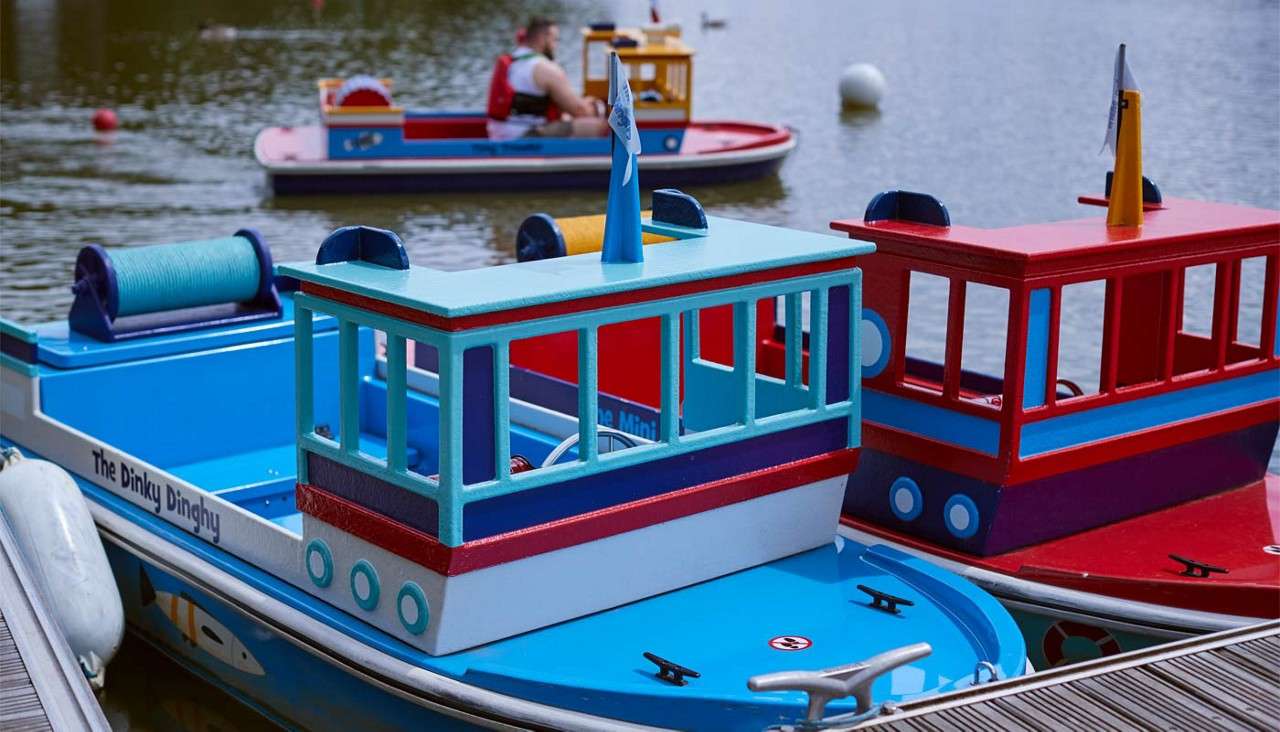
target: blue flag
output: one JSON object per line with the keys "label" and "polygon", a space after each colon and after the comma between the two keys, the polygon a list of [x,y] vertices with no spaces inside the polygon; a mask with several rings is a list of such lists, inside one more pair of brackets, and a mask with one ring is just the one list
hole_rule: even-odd
{"label": "blue flag", "polygon": [[604,238],[602,249],[602,261],[606,263],[634,263],[643,261],[643,249],[641,235],[637,156],[641,152],[639,135],[634,116],[634,105],[625,70],[616,53],[612,53],[610,62],[611,100],[612,108],[608,119],[612,134],[612,161]]}

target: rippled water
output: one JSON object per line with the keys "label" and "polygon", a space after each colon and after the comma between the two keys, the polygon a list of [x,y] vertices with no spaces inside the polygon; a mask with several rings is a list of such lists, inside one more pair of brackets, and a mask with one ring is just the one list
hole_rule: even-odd
{"label": "rippled water", "polygon": [[[928,191],[943,199],[956,223],[991,226],[1083,216],[1075,196],[1100,190],[1108,161],[1098,153],[1104,129],[1115,45],[1125,40],[1144,99],[1144,171],[1169,195],[1280,208],[1280,7],[1274,2],[1205,3],[1193,0],[1080,4],[1051,1],[770,3],[663,1],[666,16],[686,19],[686,40],[696,48],[695,117],[783,121],[798,130],[801,144],[775,179],[691,191],[714,213],[821,232],[833,218],[859,216],[872,194],[890,187]],[[0,313],[25,322],[64,316],[75,254],[83,244],[130,245],[225,235],[250,225],[264,232],[278,261],[310,258],[325,233],[356,222],[393,229],[403,236],[414,262],[454,270],[510,260],[514,228],[531,211],[567,215],[602,211],[605,193],[272,198],[249,151],[254,133],[264,125],[312,123],[315,78],[361,72],[395,76],[398,98],[415,107],[480,107],[492,57],[505,47],[516,22],[534,11],[559,18],[567,31],[601,18],[635,24],[647,14],[647,2],[338,2],[315,0],[191,2],[0,2]],[[884,71],[890,88],[880,113],[841,113],[835,91],[839,70],[854,61],[871,61]],[[107,138],[93,134],[88,118],[99,105],[117,109],[123,129]],[[195,28],[204,18],[238,27],[238,38],[226,43],[200,41]],[[570,32],[560,56],[576,79],[580,50]],[[702,31],[695,20],[702,10],[729,20],[727,29]]]}

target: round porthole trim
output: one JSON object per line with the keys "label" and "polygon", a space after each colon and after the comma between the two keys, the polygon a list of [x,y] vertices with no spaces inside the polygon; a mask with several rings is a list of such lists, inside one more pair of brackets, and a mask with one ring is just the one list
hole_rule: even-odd
{"label": "round porthole trim", "polygon": [[954,537],[963,539],[971,537],[977,533],[980,522],[980,514],[974,501],[964,494],[957,494],[950,497],[943,508],[943,518],[947,529]]}
{"label": "round porthole trim", "polygon": [[862,378],[873,378],[882,373],[887,366],[892,352],[892,339],[887,325],[882,316],[874,310],[864,307],[860,328]]}
{"label": "round porthole trim", "polygon": [[333,577],[333,564],[332,555],[327,544],[323,540],[313,539],[308,543],[304,556],[305,569],[310,579],[317,587],[326,588],[331,584]]}
{"label": "round porthole trim", "polygon": [[421,635],[428,626],[430,617],[428,602],[422,589],[416,582],[408,581],[403,584],[397,596],[397,612],[399,620],[407,631],[415,635]]}
{"label": "round porthole trim", "polygon": [[917,518],[923,511],[923,498],[921,490],[914,480],[906,476],[902,476],[893,481],[889,490],[889,503],[892,513],[902,521],[911,521]]}
{"label": "round porthole trim", "polygon": [[[361,559],[353,565],[350,575],[350,583],[352,596],[358,606],[367,611],[372,611],[377,607],[380,593],[380,586],[376,569],[366,560]],[[362,586],[361,577],[364,581]]]}

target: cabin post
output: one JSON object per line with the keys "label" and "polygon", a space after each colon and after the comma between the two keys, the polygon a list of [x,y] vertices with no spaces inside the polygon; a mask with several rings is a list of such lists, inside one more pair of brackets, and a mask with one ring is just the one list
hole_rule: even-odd
{"label": "cabin post", "polygon": [[661,391],[658,441],[673,445],[679,438],[680,410],[680,380],[681,372],[680,349],[680,315],[676,313],[666,313],[661,318],[661,348],[660,352],[661,364]]}
{"label": "cabin post", "polygon": [[439,515],[438,535],[445,546],[460,546],[463,542],[462,457],[463,403],[463,351],[455,338],[447,338],[439,346],[439,484],[436,497]]}
{"label": "cabin post", "polygon": [[852,448],[861,446],[862,341],[861,336],[862,311],[862,272],[860,268],[853,271],[849,287],[850,313],[848,324],[847,356],[849,364],[849,389],[848,400],[853,406],[849,419],[847,446]]}
{"label": "cabin post", "polygon": [[[295,357],[295,399],[296,409],[295,418],[296,432],[298,436],[314,435],[314,399],[313,314],[311,310],[295,302],[294,317]],[[305,483],[308,479],[307,473],[308,468],[300,441],[296,449],[298,481]]]}
{"label": "cabin post", "polygon": [[820,408],[826,404],[827,371],[828,305],[827,301],[829,288],[823,287],[811,291],[810,306],[810,348],[809,381],[812,408]]}
{"label": "cabin post", "polygon": [[493,367],[494,411],[493,409],[495,472],[494,479],[500,481],[508,479],[510,475],[511,446],[509,413],[510,409],[510,343],[506,340],[499,340],[493,348]]}
{"label": "cabin post", "polygon": [[406,339],[402,336],[388,332],[386,353],[387,375],[386,437],[387,449],[386,459],[388,470],[399,473],[406,471]]}
{"label": "cabin post", "polygon": [[581,461],[594,464],[598,458],[598,373],[598,343],[596,326],[588,326],[578,330],[578,407],[579,433],[578,454]]}
{"label": "cabin post", "polygon": [[734,302],[734,360],[738,386],[739,421],[745,425],[753,425],[755,421],[755,408],[756,392],[755,388],[756,360],[756,310],[754,301]]}
{"label": "cabin post", "polygon": [[790,293],[784,296],[785,324],[784,334],[785,338],[784,356],[785,360],[785,379],[789,385],[801,385],[804,379],[803,370],[804,357],[803,350],[803,341],[802,302],[801,293]]}
{"label": "cabin post", "polygon": [[358,324],[345,318],[339,318],[339,380],[340,414],[339,444],[343,454],[350,455],[359,452],[359,384],[360,376],[358,366]]}

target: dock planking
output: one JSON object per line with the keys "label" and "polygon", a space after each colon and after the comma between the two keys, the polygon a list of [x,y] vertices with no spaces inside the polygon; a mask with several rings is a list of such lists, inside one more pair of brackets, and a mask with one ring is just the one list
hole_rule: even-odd
{"label": "dock planking", "polygon": [[0,513],[0,730],[7,732],[32,732],[73,730],[106,731],[109,727],[90,687],[35,584],[4,515]]}
{"label": "dock planking", "polygon": [[1021,678],[983,685],[935,698],[902,704],[896,713],[869,720],[856,727],[917,732],[952,732],[1000,730],[1118,729],[1223,730],[1274,730],[1280,715],[1280,620],[1276,620],[1056,669]]}
{"label": "dock planking", "polygon": [[13,638],[2,608],[0,608],[0,729],[29,732],[35,732],[52,729],[30,676]]}

